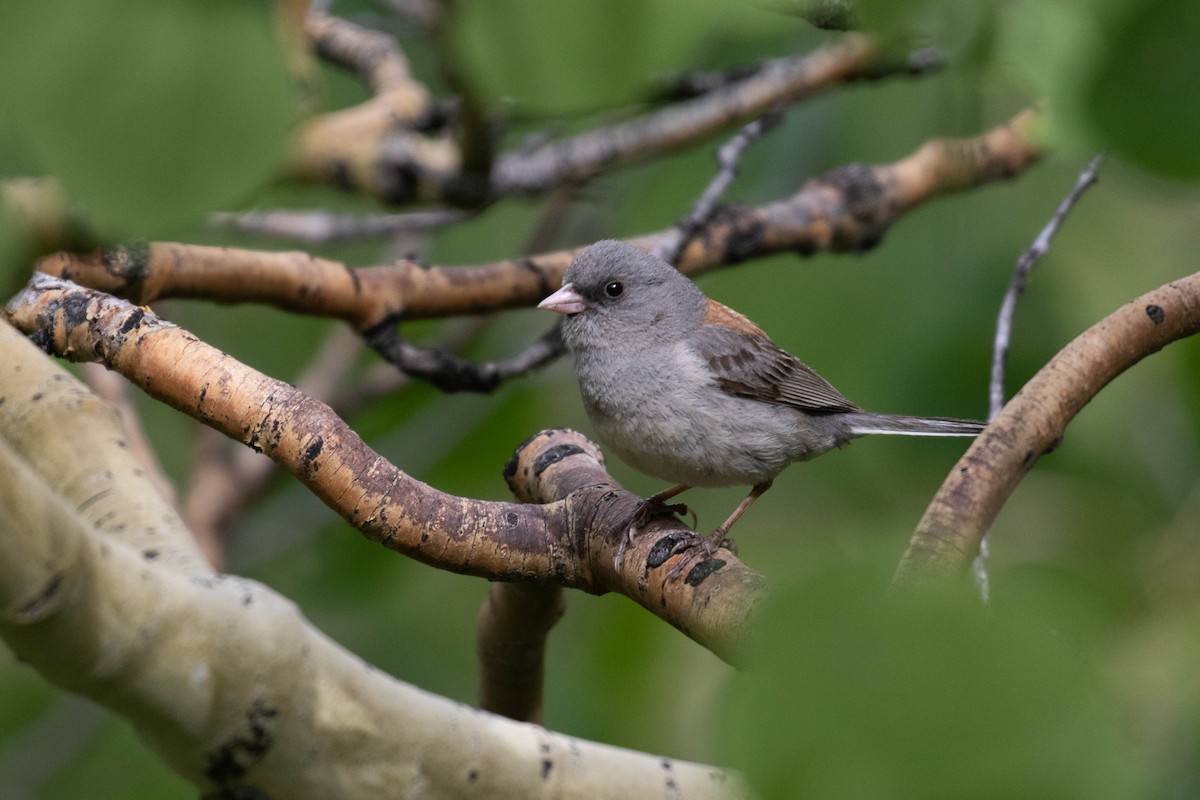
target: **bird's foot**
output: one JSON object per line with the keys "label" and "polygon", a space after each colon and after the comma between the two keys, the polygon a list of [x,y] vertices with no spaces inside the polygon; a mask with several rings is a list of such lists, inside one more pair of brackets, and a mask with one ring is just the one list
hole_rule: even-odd
{"label": "bird's foot", "polygon": [[736,543],[726,536],[727,530],[722,527],[703,537],[689,537],[676,543],[668,555],[668,559],[677,555],[684,555],[667,573],[668,580],[674,580],[691,568],[713,558],[719,549],[725,549],[735,556],[737,551]]}
{"label": "bird's foot", "polygon": [[691,529],[695,529],[698,522],[698,518],[694,510],[683,503],[668,504],[662,496],[653,495],[642,502],[618,544],[613,563],[615,568],[619,571],[625,552],[636,536],[640,535],[647,524],[656,517],[663,516],[691,516]]}

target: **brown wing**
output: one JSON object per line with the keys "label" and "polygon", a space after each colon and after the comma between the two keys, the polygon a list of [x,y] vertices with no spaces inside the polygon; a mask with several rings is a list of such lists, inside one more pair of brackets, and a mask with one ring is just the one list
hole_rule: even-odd
{"label": "brown wing", "polygon": [[703,324],[693,335],[692,342],[713,372],[720,387],[729,393],[812,412],[857,411],[861,410],[812,369],[772,342],[763,331],[742,315],[710,299]]}

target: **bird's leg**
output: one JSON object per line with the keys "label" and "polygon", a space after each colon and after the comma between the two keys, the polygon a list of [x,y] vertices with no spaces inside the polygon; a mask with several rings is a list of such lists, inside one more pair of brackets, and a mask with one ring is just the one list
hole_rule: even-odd
{"label": "bird's leg", "polygon": [[696,550],[700,551],[702,558],[710,557],[722,546],[736,553],[736,547],[732,540],[726,540],[727,533],[733,525],[758,498],[770,488],[774,481],[768,480],[754,486],[748,494],[739,504],[728,518],[711,533],[700,539],[691,539],[678,543],[673,551],[673,555],[689,550],[693,550],[671,569],[667,579],[677,578],[682,572],[684,567],[696,559]]}
{"label": "bird's leg", "polygon": [[689,515],[692,519],[692,527],[694,530],[698,521],[695,511],[685,504],[679,503],[669,505],[664,502],[678,495],[690,488],[687,484],[678,484],[655,494],[645,500],[643,506],[644,512],[649,516],[665,512],[680,515]]}
{"label": "bird's leg", "polygon": [[685,504],[680,503],[667,505],[666,501],[691,488],[685,484],[678,484],[655,494],[649,497],[641,503],[619,543],[614,558],[614,567],[619,570],[626,549],[633,539],[654,516],[666,513],[675,514],[688,514],[693,518],[693,530],[697,521],[695,513]]}

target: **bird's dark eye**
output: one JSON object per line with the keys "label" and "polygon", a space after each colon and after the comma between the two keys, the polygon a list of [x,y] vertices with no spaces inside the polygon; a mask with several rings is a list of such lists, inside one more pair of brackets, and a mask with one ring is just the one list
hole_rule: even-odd
{"label": "bird's dark eye", "polygon": [[604,289],[606,295],[611,298],[616,298],[621,296],[624,291],[624,285],[620,282],[614,281],[607,284]]}

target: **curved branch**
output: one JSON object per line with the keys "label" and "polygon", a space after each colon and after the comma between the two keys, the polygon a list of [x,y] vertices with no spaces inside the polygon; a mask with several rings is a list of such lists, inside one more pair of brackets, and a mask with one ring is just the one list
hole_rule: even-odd
{"label": "curved branch", "polygon": [[[747,798],[744,782],[719,769],[593,743],[490,715],[424,692],[370,667],[314,628],[288,600],[254,581],[214,573],[202,564],[177,516],[152,519],[95,493],[100,484],[127,499],[158,496],[150,485],[121,464],[132,458],[117,445],[121,433],[111,411],[0,319],[0,479],[0,638],[22,661],[59,686],[102,703],[131,722],[141,737],[170,767],[210,797],[285,797],[300,800],[352,797],[362,800],[396,800],[415,796],[520,798],[583,797],[661,798],[665,785],[690,798]],[[79,448],[60,430],[63,425],[99,436]],[[59,431],[29,447],[28,429]],[[108,502],[107,521],[90,513]]]}
{"label": "curved branch", "polygon": [[[168,243],[154,243],[82,255],[61,252],[40,260],[38,270],[146,304],[167,297],[201,298],[221,302],[262,302],[288,310],[343,319],[361,332],[398,320],[428,318],[531,307],[557,287],[576,250],[566,250],[472,266],[425,267],[409,261],[355,269],[301,252],[273,252]],[[812,180],[791,197],[759,207],[723,207],[688,242],[677,263],[682,272],[692,274],[779,252],[862,251],[877,245],[891,225],[909,211],[932,198],[1019,174],[1038,159],[1041,151],[1029,132],[1035,112],[1025,110],[1003,125],[975,138],[931,140],[910,156],[889,165],[849,165]],[[671,229],[629,240],[635,245],[653,251],[672,233]]]}
{"label": "curved branch", "polygon": [[576,433],[555,430],[535,437],[520,448],[505,470],[517,496],[552,501],[545,505],[483,501],[449,495],[413,478],[370,449],[329,407],[282,382],[259,373],[146,310],[110,296],[40,274],[7,307],[12,322],[46,350],[81,361],[100,360],[152,396],[268,456],[295,475],[314,494],[369,539],[435,567],[497,580],[556,585],[597,593],[619,591],[726,659],[733,657],[763,590],[763,579],[729,554],[700,563],[682,580],[667,580],[673,562],[663,556],[680,537],[695,535],[675,520],[654,520],[628,549],[619,569],[612,560],[642,499],[624,490],[607,475],[598,448]]}
{"label": "curved branch", "polygon": [[1112,379],[1147,356],[1178,339],[1200,332],[1200,272],[1147,293],[1109,315],[1068,344],[1020,390],[960,459],[931,502],[917,528],[897,572],[896,581],[902,585],[966,575],[980,541],[1019,482],[1041,456],[1057,447],[1070,420]]}

